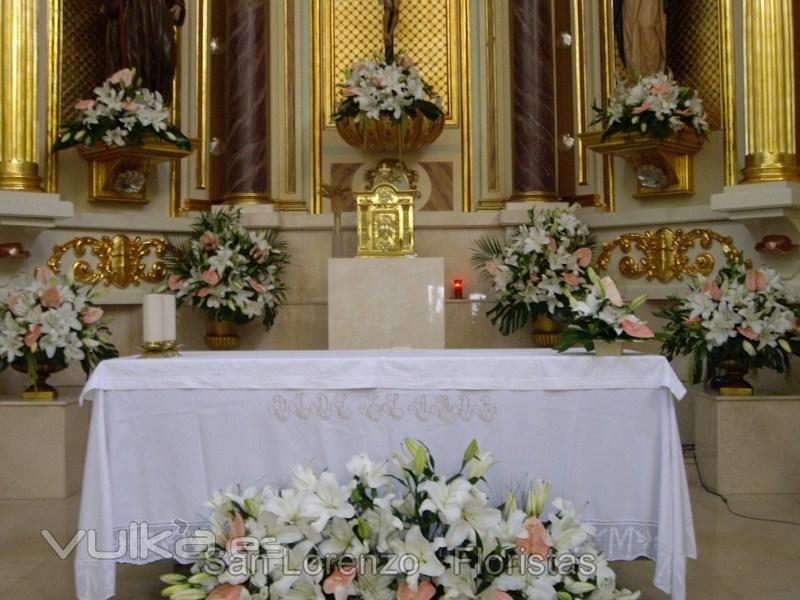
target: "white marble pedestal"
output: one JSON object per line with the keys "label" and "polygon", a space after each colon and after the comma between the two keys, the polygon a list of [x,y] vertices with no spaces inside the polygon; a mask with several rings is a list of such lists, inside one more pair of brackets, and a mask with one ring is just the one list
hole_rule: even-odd
{"label": "white marble pedestal", "polygon": [[8,398],[0,398],[0,456],[4,457],[0,463],[0,499],[59,499],[66,498],[80,491],[82,481],[84,458],[89,426],[90,406],[78,406],[78,389],[62,389],[56,401],[31,401]]}
{"label": "white marble pedestal", "polygon": [[692,391],[695,416],[695,439],[696,459],[704,481],[712,489],[724,495],[741,494],[763,494],[800,493],[800,395],[786,396],[773,395],[741,397],[713,395],[696,386]]}
{"label": "white marble pedestal", "polygon": [[376,349],[398,347],[440,349],[445,347],[445,312],[444,258],[397,258],[372,258],[330,259],[328,273],[329,349],[334,350],[359,349]]}

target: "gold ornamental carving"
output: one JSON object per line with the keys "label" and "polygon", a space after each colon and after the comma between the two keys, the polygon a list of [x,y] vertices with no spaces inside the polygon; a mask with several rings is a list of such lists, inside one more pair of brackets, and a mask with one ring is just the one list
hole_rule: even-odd
{"label": "gold ornamental carving", "polygon": [[[121,289],[138,285],[143,282],[153,284],[161,282],[166,278],[167,269],[163,260],[167,246],[166,241],[159,239],[143,239],[139,237],[130,238],[124,235],[114,235],[113,237],[105,236],[99,239],[91,237],[78,237],[62,245],[56,245],[47,264],[56,273],[61,272],[63,258],[70,250],[77,259],[71,267],[71,271],[77,282],[87,284],[96,284],[102,282],[107,286],[114,286]],[[84,258],[88,251],[96,260],[94,265]],[[153,259],[148,265],[146,259]]]}
{"label": "gold ornamental carving", "polygon": [[354,193],[357,206],[357,221],[358,257],[394,257],[414,254],[414,204],[420,195],[416,189],[417,173],[409,169],[403,162],[394,160],[383,160],[378,166],[367,173],[366,178],[372,191]]}
{"label": "gold ornamental carving", "polygon": [[[637,279],[645,277],[649,280],[656,279],[664,284],[675,280],[682,280],[684,276],[706,276],[712,273],[716,262],[714,257],[709,251],[715,243],[720,245],[723,255],[729,259],[739,258],[740,253],[735,247],[731,238],[707,229],[695,229],[688,232],[663,228],[655,231],[623,234],[611,242],[603,244],[597,265],[602,270],[607,269],[614,253],[618,249],[626,255],[621,258],[618,265],[620,273],[628,279]],[[698,243],[702,253],[693,258],[690,254]],[[634,249],[643,256],[638,259],[628,254]]]}

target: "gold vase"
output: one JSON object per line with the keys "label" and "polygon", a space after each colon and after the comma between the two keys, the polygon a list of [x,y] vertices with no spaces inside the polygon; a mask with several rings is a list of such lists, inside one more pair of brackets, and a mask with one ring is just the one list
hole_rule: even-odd
{"label": "gold vase", "polygon": [[393,121],[389,116],[383,115],[379,119],[363,118],[358,121],[351,117],[346,117],[336,122],[337,130],[344,141],[354,147],[367,152],[410,152],[419,150],[432,144],[442,133],[444,126],[444,116],[440,115],[437,119],[431,120],[424,116],[419,110],[413,117],[409,116],[406,121],[405,131],[401,131],[401,127],[399,123]]}
{"label": "gold vase", "polygon": [[240,343],[240,337],[235,323],[231,321],[222,321],[209,318],[207,321],[207,330],[205,338],[206,345],[213,350],[232,350],[238,348]]}
{"label": "gold vase", "polygon": [[711,388],[723,396],[750,396],[754,394],[754,387],[744,378],[748,371],[748,366],[735,359],[731,358],[723,361],[719,364],[716,377],[711,382]]}
{"label": "gold vase", "polygon": [[[36,378],[35,382],[21,393],[21,397],[26,400],[55,400],[58,396],[58,390],[50,385],[46,381],[51,374],[64,370],[67,365],[61,365],[45,359],[37,359],[36,364]],[[26,362],[17,361],[11,364],[12,368],[22,373],[28,373]]]}
{"label": "gold vase", "polygon": [[540,314],[532,324],[532,337],[533,345],[538,348],[554,348],[558,342],[564,329],[563,325],[555,321],[546,314]]}

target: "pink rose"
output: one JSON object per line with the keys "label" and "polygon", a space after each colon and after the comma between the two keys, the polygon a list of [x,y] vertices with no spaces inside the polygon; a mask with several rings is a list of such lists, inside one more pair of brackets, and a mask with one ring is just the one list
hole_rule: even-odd
{"label": "pink rose", "polygon": [[561,275],[562,280],[568,285],[572,287],[579,285],[580,281],[577,275],[571,272],[566,272]]}
{"label": "pink rose", "polygon": [[346,97],[353,97],[357,96],[357,92],[354,88],[350,87],[349,87],[342,89],[342,95]]}
{"label": "pink rose", "polygon": [[215,588],[207,598],[207,600],[240,600],[244,598],[248,598],[249,594],[244,586],[238,585],[225,584]]}
{"label": "pink rose", "polygon": [[96,103],[95,100],[89,99],[82,99],[77,102],[74,106],[74,108],[81,111],[85,111],[90,109],[94,107]]}
{"label": "pink rose", "polygon": [[536,517],[531,517],[524,523],[524,527],[528,534],[528,538],[518,538],[516,541],[516,548],[518,553],[523,554],[529,557],[535,556],[541,559],[546,559],[548,555],[550,547],[544,540],[544,534],[547,532],[544,526]]}
{"label": "pink rose", "polygon": [[356,569],[353,567],[344,567],[334,571],[323,583],[323,591],[327,594],[334,595],[337,589],[348,587],[356,577]]}
{"label": "pink rose", "polygon": [[496,277],[498,272],[497,265],[493,262],[495,261],[489,261],[484,264],[484,266],[486,270],[492,277]]}
{"label": "pink rose", "polygon": [[539,275],[535,274],[531,274],[529,277],[529,281],[532,283],[538,283],[541,279],[541,277]]}
{"label": "pink rose", "polygon": [[701,323],[701,318],[699,317],[694,317],[692,318],[685,318],[683,321],[684,324],[690,325],[697,324]]}
{"label": "pink rose", "polygon": [[62,304],[62,300],[59,293],[57,288],[53,287],[49,287],[42,293],[40,297],[40,301],[41,305],[45,308],[58,308]]}
{"label": "pink rose", "polygon": [[583,247],[576,250],[573,254],[578,261],[578,265],[582,268],[588,267],[591,263],[593,257],[592,250],[586,247]]}
{"label": "pink rose", "polygon": [[555,241],[553,238],[549,238],[548,243],[548,247],[551,253],[555,253],[557,249],[557,246]]}
{"label": "pink rose", "polygon": [[622,297],[614,281],[610,277],[606,276],[600,280],[606,296],[614,307],[622,307],[624,303],[623,302]]}
{"label": "pink rose", "polygon": [[139,107],[139,106],[135,101],[131,100],[126,100],[121,103],[122,108],[127,111],[131,112],[135,112]]}
{"label": "pink rose", "polygon": [[660,95],[669,93],[672,89],[672,85],[666,81],[664,81],[652,86],[652,92],[656,95]]}
{"label": "pink rose", "polygon": [[168,281],[168,285],[169,289],[173,291],[177,291],[180,287],[183,280],[181,276],[177,274],[169,275]]}
{"label": "pink rose", "polygon": [[495,591],[493,595],[492,600],[513,600],[512,595],[511,597],[508,593],[501,591]]}
{"label": "pink rose", "polygon": [[721,295],[721,291],[716,281],[713,278],[709,277],[704,281],[701,291],[705,294],[711,297],[714,301],[719,301]]}
{"label": "pink rose", "polygon": [[212,291],[208,288],[201,288],[198,292],[198,297],[203,298],[207,297],[211,292]]}
{"label": "pink rose", "polygon": [[745,283],[748,290],[752,292],[761,291],[765,290],[767,287],[766,275],[762,271],[753,269],[747,272]]}
{"label": "pink rose", "polygon": [[103,316],[104,312],[102,308],[94,306],[90,306],[83,311],[82,315],[82,319],[84,324],[89,325],[93,324],[99,321]]}
{"label": "pink rose", "polygon": [[248,283],[253,290],[260,294],[265,292],[265,288],[261,283],[256,280],[252,278],[248,280]]}
{"label": "pink rose", "polygon": [[353,62],[351,65],[351,71],[356,72],[354,71],[358,71],[361,67],[362,66],[360,62]]}
{"label": "pink rose", "polygon": [[231,552],[235,552],[241,549],[244,543],[244,539],[246,535],[246,529],[244,521],[242,517],[238,512],[229,524],[229,534],[227,542],[225,545],[227,550]]}
{"label": "pink rose", "polygon": [[637,107],[633,110],[633,114],[638,115],[643,113],[650,109],[652,105],[648,102],[645,102],[645,103]]}
{"label": "pink rose", "polygon": [[754,331],[751,327],[743,327],[741,326],[737,328],[738,332],[749,340],[754,341],[759,338],[759,334]]}
{"label": "pink rose", "polygon": [[116,85],[122,83],[126,87],[130,86],[132,82],[133,78],[133,70],[125,68],[127,69],[122,69],[114,73],[109,79],[112,84]]}
{"label": "pink rose", "polygon": [[55,273],[47,267],[40,267],[36,269],[35,276],[36,280],[40,283],[47,284],[55,277]]}
{"label": "pink rose", "polygon": [[414,66],[414,62],[412,58],[407,55],[403,57],[402,65],[405,69],[409,69],[413,67]]}
{"label": "pink rose", "polygon": [[421,581],[418,586],[416,593],[412,591],[408,583],[404,582],[399,584],[396,596],[397,600],[431,600],[436,593],[436,588],[430,581]]}
{"label": "pink rose", "polygon": [[31,326],[29,331],[24,338],[24,344],[29,348],[33,348],[37,341],[41,335],[41,328],[39,324],[35,324]]}
{"label": "pink rose", "polygon": [[9,296],[8,303],[9,309],[13,311],[14,309],[17,305],[19,301],[19,297],[13,294]]}
{"label": "pink rose", "polygon": [[210,251],[218,249],[220,239],[218,235],[212,232],[205,232],[200,236],[199,240],[205,249]]}
{"label": "pink rose", "polygon": [[629,318],[625,318],[620,323],[624,332],[632,338],[641,339],[651,339],[655,337],[654,332],[644,324],[635,319]]}
{"label": "pink rose", "polygon": [[207,270],[202,273],[201,279],[207,284],[212,287],[217,285],[220,281],[220,275],[214,270]]}

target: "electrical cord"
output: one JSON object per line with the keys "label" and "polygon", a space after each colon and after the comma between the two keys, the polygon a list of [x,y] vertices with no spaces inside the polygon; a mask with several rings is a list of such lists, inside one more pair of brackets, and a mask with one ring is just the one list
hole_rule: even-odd
{"label": "electrical cord", "polygon": [[749,520],[787,525],[798,527],[800,527],[800,522],[796,522],[787,520],[775,519],[746,515],[735,510],[731,507],[728,498],[721,494],[710,489],[705,483],[699,468],[699,465],[695,459],[695,465],[701,487],[708,493],[721,499],[729,512],[737,517]]}

